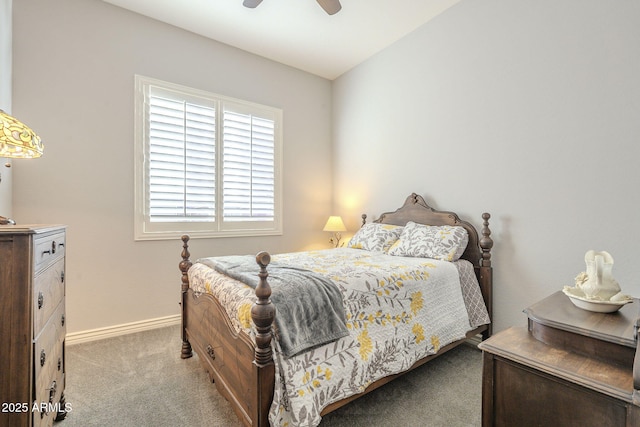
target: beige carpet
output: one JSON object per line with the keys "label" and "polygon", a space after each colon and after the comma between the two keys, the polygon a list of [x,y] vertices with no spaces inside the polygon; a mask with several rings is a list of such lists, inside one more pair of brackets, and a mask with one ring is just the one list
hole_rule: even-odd
{"label": "beige carpet", "polygon": [[[179,327],[175,326],[93,342],[68,346],[66,350],[67,374],[66,399],[72,408],[66,419],[53,425],[57,427],[113,427],[240,426],[238,420],[226,400],[219,395],[195,356],[185,360],[180,358],[181,341]],[[481,426],[481,386],[482,356],[480,351],[465,344],[443,356],[324,417],[319,427],[338,426],[417,426]]]}

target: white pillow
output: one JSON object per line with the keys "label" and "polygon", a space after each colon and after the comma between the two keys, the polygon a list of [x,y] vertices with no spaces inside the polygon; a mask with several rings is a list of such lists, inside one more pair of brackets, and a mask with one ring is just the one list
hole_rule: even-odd
{"label": "white pillow", "polygon": [[419,224],[412,222],[408,222],[401,234],[399,239],[389,250],[389,255],[429,258],[448,261],[454,261],[460,258],[464,252],[468,243],[468,234],[465,228],[460,226],[432,226]]}
{"label": "white pillow", "polygon": [[402,231],[403,227],[394,225],[377,223],[369,223],[362,226],[351,239],[346,247],[374,251],[387,251],[398,239]]}

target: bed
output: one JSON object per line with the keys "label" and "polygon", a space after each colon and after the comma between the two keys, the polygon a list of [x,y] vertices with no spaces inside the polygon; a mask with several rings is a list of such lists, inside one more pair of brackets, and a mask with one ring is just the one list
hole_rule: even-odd
{"label": "bed", "polygon": [[[195,351],[218,390],[230,403],[242,423],[249,426],[286,425],[318,425],[322,416],[406,373],[476,336],[486,339],[491,335],[492,295],[491,236],[488,213],[482,214],[483,224],[480,235],[471,223],[460,219],[456,213],[432,209],[422,197],[414,193],[395,211],[385,213],[369,224],[363,214],[363,225],[346,247],[319,251],[273,255],[263,252],[252,258],[253,273],[247,263],[247,257],[199,258],[194,264],[190,259],[187,235],[183,236],[181,258],[182,358],[190,358]],[[308,295],[294,299],[302,285],[290,285],[298,274],[310,275],[316,281],[311,290],[326,289],[321,296]],[[448,244],[444,252],[441,244],[422,246],[416,250],[415,238],[436,233]],[[301,300],[302,308],[294,306],[293,300]],[[321,308],[308,305],[318,299]],[[295,319],[302,312],[305,319]]]}

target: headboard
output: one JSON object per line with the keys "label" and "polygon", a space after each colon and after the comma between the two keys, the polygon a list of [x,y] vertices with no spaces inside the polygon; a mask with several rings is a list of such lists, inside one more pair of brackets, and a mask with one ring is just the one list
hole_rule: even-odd
{"label": "headboard", "polygon": [[[422,224],[439,226],[440,225],[462,226],[467,230],[469,238],[467,247],[461,258],[469,261],[476,267],[491,265],[490,256],[490,250],[493,243],[489,236],[488,222],[489,216],[488,212],[483,214],[484,223],[483,234],[483,238],[480,239],[477,231],[473,225],[466,221],[461,220],[456,213],[444,211],[438,211],[428,206],[424,199],[419,195],[412,193],[405,201],[403,206],[393,212],[384,213],[377,219],[372,222],[404,226],[410,221]],[[363,215],[363,225],[366,221],[366,215]]]}

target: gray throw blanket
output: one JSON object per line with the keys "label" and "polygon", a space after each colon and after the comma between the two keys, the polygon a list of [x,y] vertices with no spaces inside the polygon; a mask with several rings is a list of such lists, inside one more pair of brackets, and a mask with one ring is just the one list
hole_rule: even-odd
{"label": "gray throw blanket", "polygon": [[[271,263],[268,268],[268,282],[272,290],[271,300],[276,308],[276,335],[285,356],[290,357],[307,349],[330,342],[349,334],[345,324],[345,316],[341,292],[331,280],[309,270]],[[259,269],[254,256],[229,256],[199,259],[198,261],[255,289],[259,282]]]}

